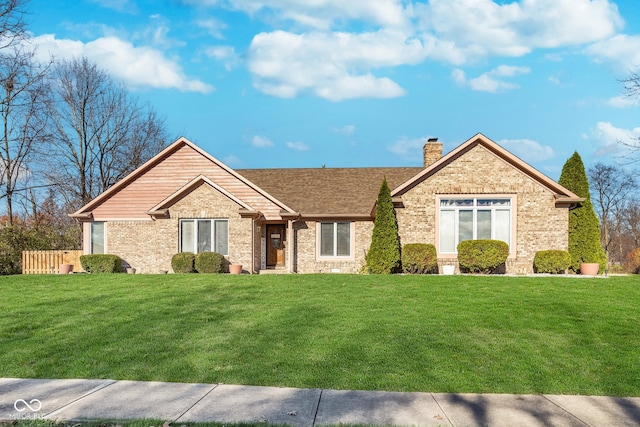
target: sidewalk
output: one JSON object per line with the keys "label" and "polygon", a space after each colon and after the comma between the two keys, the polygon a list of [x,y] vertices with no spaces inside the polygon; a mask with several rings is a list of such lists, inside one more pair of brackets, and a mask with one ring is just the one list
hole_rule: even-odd
{"label": "sidewalk", "polygon": [[621,398],[581,396],[417,393],[282,388],[215,384],[198,384],[97,380],[48,380],[0,378],[0,420],[12,420],[24,418],[42,418],[72,421],[99,419],[119,420],[151,418],[178,423],[215,421],[222,422],[262,422],[300,426],[352,424],[440,426],[640,426],[640,398]]}

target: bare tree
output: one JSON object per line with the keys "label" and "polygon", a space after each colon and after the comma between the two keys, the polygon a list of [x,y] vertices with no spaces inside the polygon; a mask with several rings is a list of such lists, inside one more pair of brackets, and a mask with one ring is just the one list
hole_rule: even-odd
{"label": "bare tree", "polygon": [[620,214],[623,212],[627,202],[632,194],[637,190],[638,183],[634,174],[613,166],[601,163],[597,163],[588,169],[590,188],[592,194],[591,199],[601,224],[601,241],[607,255],[608,260],[610,261],[612,239],[614,235],[611,230],[620,223]]}
{"label": "bare tree", "polygon": [[[624,93],[628,98],[640,98],[640,74],[637,72],[631,72],[627,78],[620,80],[624,87]],[[618,143],[626,148],[628,152],[624,157],[626,157],[624,163],[629,164],[640,161],[640,156],[638,155],[640,152],[640,138],[637,137],[627,141],[618,140]]]}
{"label": "bare tree", "polygon": [[166,141],[164,122],[151,107],[140,105],[135,97],[130,96],[124,84],[116,84],[105,71],[100,69],[85,57],[59,63],[54,72],[54,101],[50,112],[52,153],[48,175],[51,182],[57,183],[69,202],[76,207],[85,204],[139,166],[162,148]]}
{"label": "bare tree", "polygon": [[[46,74],[49,67],[39,65],[34,59],[34,52],[25,50],[20,44],[0,51],[0,117],[2,128],[0,135],[0,153],[1,179],[3,191],[0,198],[5,197],[8,224],[13,226],[13,197],[15,193],[26,188],[24,184],[30,173],[30,162],[34,153],[46,137],[46,104],[48,91],[46,87]],[[17,187],[21,184],[22,189]]]}
{"label": "bare tree", "polygon": [[24,19],[25,9],[28,0],[0,0],[0,49],[14,46],[26,37],[26,27]]}

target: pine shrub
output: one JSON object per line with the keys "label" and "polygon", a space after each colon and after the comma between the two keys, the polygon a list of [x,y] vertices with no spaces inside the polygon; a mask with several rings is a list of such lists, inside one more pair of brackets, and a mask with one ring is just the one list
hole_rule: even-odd
{"label": "pine shrub", "polygon": [[104,254],[91,254],[80,256],[80,261],[83,269],[88,273],[120,273],[123,271],[122,264],[122,260],[118,255]]}
{"label": "pine shrub", "polygon": [[536,252],[533,263],[534,265],[534,271],[538,273],[561,274],[566,272],[571,263],[571,256],[568,251],[560,250],[544,250]]}
{"label": "pine shrub", "polygon": [[366,256],[366,269],[369,273],[376,274],[393,274],[401,271],[401,260],[397,221],[389,187],[385,177],[380,188],[376,205],[376,213],[370,248]]}
{"label": "pine shrub", "polygon": [[402,247],[402,256],[401,254],[403,272],[410,274],[424,274],[437,272],[437,254],[435,246],[430,244],[413,243],[415,244],[407,244]]}
{"label": "pine shrub", "polygon": [[172,268],[175,273],[192,273],[196,272],[195,267],[195,260],[196,254],[189,252],[182,252],[174,254],[171,260],[171,264]]}
{"label": "pine shrub", "polygon": [[601,244],[599,222],[590,200],[589,185],[583,162],[579,154],[575,152],[566,162],[562,170],[559,183],[585,200],[575,208],[569,211],[568,250],[571,256],[571,263],[569,268],[574,272],[579,272],[581,263],[600,263],[600,271],[606,271],[606,255]]}
{"label": "pine shrub", "polygon": [[195,270],[199,273],[215,273],[217,274],[224,273],[226,265],[226,261],[223,255],[219,253],[215,252],[201,252],[196,255],[194,264]]}
{"label": "pine shrub", "polygon": [[457,248],[458,254],[458,261],[462,271],[472,273],[490,274],[498,271],[499,268],[504,266],[509,254],[509,248],[507,243],[499,240],[468,240],[459,243]]}

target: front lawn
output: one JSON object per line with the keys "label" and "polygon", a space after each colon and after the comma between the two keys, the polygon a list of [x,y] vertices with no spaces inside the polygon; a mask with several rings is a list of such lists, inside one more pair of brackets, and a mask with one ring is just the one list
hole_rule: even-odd
{"label": "front lawn", "polygon": [[0,278],[0,377],[51,378],[98,378],[242,384],[320,388],[447,392],[535,393],[640,396],[640,282],[637,276],[603,279],[447,276],[290,275],[286,276],[172,275],[122,275],[9,276]]}

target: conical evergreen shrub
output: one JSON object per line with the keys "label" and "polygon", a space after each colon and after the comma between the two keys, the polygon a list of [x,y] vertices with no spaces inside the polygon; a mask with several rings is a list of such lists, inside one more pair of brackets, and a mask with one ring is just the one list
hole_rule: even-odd
{"label": "conical evergreen shrub", "polygon": [[568,250],[571,256],[571,262],[570,269],[575,272],[579,271],[581,262],[600,263],[600,272],[604,271],[606,267],[606,256],[601,244],[599,222],[590,200],[589,185],[583,162],[579,154],[575,152],[566,162],[562,170],[559,183],[579,196],[586,199],[579,206],[569,211],[569,246]]}
{"label": "conical evergreen shrub", "polygon": [[399,239],[397,221],[389,187],[385,176],[379,191],[376,207],[376,213],[370,248],[366,256],[366,268],[369,273],[376,274],[392,274],[400,272],[401,268],[401,256]]}

